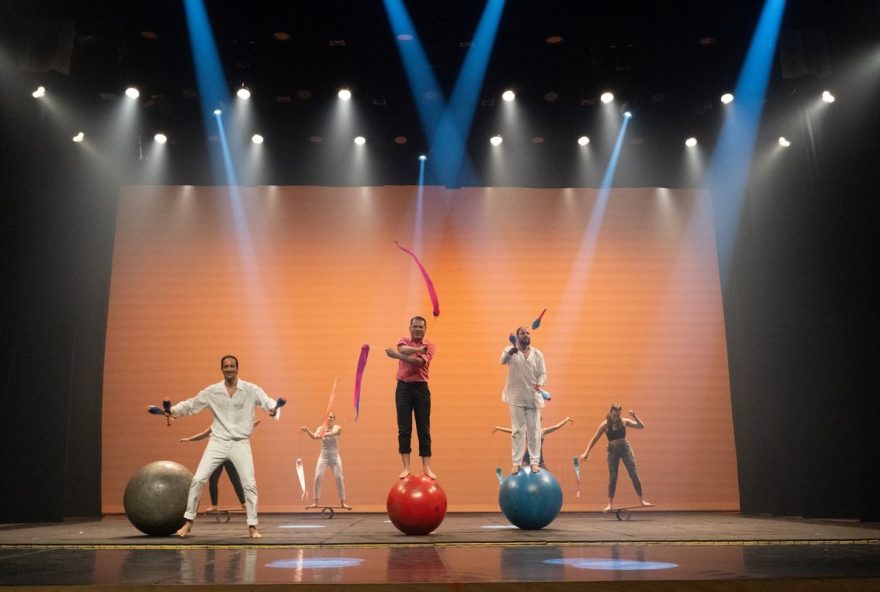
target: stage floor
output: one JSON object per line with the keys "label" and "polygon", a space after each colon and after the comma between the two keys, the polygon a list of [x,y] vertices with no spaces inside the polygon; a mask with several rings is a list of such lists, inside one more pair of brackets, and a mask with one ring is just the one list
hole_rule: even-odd
{"label": "stage floor", "polygon": [[227,524],[208,517],[197,519],[191,538],[142,536],[122,515],[44,525],[3,525],[0,529],[0,586],[32,590],[98,586],[111,589],[181,585],[239,588],[297,584],[325,590],[367,585],[382,590],[449,590],[516,589],[543,590],[772,590],[880,590],[880,526],[848,522],[741,516],[737,513],[634,511],[627,520],[617,520],[613,514],[563,513],[545,529],[527,532],[511,526],[501,514],[450,514],[431,536],[409,536],[399,533],[383,514],[338,513],[330,520],[316,513],[261,515],[261,539],[249,540],[243,516],[233,515]]}

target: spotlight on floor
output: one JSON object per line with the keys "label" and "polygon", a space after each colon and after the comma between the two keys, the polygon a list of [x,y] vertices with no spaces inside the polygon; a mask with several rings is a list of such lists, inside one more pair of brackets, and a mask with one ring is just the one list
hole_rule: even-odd
{"label": "spotlight on floor", "polygon": [[603,104],[607,104],[611,103],[614,99],[614,97],[613,93],[609,92],[605,92],[600,95],[600,99]]}
{"label": "spotlight on floor", "polygon": [[835,101],[835,97],[830,91],[826,90],[822,92],[822,101],[826,103],[832,103]]}
{"label": "spotlight on floor", "polygon": [[237,97],[243,100],[248,100],[251,96],[251,92],[247,87],[243,86],[238,89],[236,93]]}
{"label": "spotlight on floor", "polygon": [[45,96],[46,92],[46,91],[45,87],[41,86],[37,87],[32,93],[32,97],[37,98],[41,98]]}
{"label": "spotlight on floor", "polygon": [[720,99],[723,104],[728,104],[730,103],[734,100],[734,96],[730,93],[726,93],[722,95]]}
{"label": "spotlight on floor", "polygon": [[590,138],[586,136],[582,136],[578,138],[577,143],[581,146],[587,146],[590,142]]}
{"label": "spotlight on floor", "polygon": [[791,142],[786,138],[784,136],[780,136],[778,140],[778,144],[782,147],[786,148],[790,146],[791,146]]}
{"label": "spotlight on floor", "polygon": [[167,143],[168,139],[166,135],[162,133],[156,133],[154,136],[154,141],[160,144],[164,144]]}
{"label": "spotlight on floor", "polygon": [[499,135],[498,135],[491,137],[489,141],[491,145],[496,146],[500,145],[503,141],[503,138]]}
{"label": "spotlight on floor", "polygon": [[354,138],[354,143],[359,146],[365,145],[366,141],[365,137],[361,136],[358,136]]}
{"label": "spotlight on floor", "polygon": [[72,137],[72,141],[76,143],[80,143],[84,141],[84,132],[80,131],[76,135]]}
{"label": "spotlight on floor", "polygon": [[697,139],[694,137],[690,137],[686,139],[685,144],[688,147],[695,147],[698,143]]}
{"label": "spotlight on floor", "polygon": [[140,95],[139,91],[137,88],[133,87],[128,87],[125,92],[126,96],[131,99],[137,99]]}
{"label": "spotlight on floor", "polygon": [[263,143],[264,141],[264,137],[260,134],[253,134],[251,138],[252,143],[258,145]]}
{"label": "spotlight on floor", "polygon": [[510,90],[505,90],[502,95],[502,99],[506,102],[511,102],[515,99],[515,95],[514,91]]}
{"label": "spotlight on floor", "polygon": [[340,100],[347,101],[351,99],[352,95],[351,91],[348,89],[343,88],[338,91],[338,97]]}

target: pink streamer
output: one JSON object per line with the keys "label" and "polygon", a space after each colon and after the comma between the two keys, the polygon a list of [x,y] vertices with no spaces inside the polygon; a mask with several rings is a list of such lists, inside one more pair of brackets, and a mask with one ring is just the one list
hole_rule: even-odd
{"label": "pink streamer", "polygon": [[402,246],[399,242],[395,241],[397,247],[411,256],[417,265],[425,282],[433,307],[433,316],[436,317],[440,314],[438,297],[435,287],[424,266],[416,255],[410,250]]}
{"label": "pink streamer", "polygon": [[370,348],[369,344],[364,344],[361,349],[356,371],[354,393],[353,400],[355,411],[355,421],[357,421],[359,414],[359,409],[361,394],[361,387],[362,379],[366,364]]}

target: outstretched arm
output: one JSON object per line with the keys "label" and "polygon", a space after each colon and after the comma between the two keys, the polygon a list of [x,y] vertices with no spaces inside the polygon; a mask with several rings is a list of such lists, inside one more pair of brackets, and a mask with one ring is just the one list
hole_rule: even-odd
{"label": "outstretched arm", "polygon": [[629,410],[629,414],[632,419],[624,418],[624,421],[627,426],[636,429],[644,429],[645,425],[636,414],[633,410]]}
{"label": "outstretched arm", "polygon": [[598,428],[585,451],[581,455],[581,457],[585,462],[591,449],[595,446],[599,439],[605,432],[607,428],[607,420],[601,423]]}
{"label": "outstretched arm", "polygon": [[543,434],[546,435],[551,433],[559,429],[569,422],[573,423],[574,419],[567,417],[558,423],[543,430]]}
{"label": "outstretched arm", "polygon": [[507,433],[512,433],[512,432],[511,428],[508,428],[500,426],[495,426],[491,429],[493,434],[497,431],[501,431]]}
{"label": "outstretched arm", "polygon": [[197,441],[203,439],[207,437],[212,433],[212,429],[210,427],[202,432],[189,437],[181,438],[179,442],[188,442]]}

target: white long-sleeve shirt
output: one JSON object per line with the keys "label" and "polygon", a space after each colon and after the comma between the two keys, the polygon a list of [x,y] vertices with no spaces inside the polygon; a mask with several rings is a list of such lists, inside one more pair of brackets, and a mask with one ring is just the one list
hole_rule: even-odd
{"label": "white long-sleeve shirt", "polygon": [[542,385],[546,383],[547,377],[543,354],[534,347],[530,347],[526,355],[519,351],[511,356],[508,352],[511,348],[507,346],[502,353],[500,363],[508,366],[507,380],[502,395],[502,401],[512,404],[530,407],[545,407],[544,399],[536,389],[536,385]]}
{"label": "white long-sleeve shirt", "polygon": [[260,386],[238,379],[235,392],[230,396],[223,381],[207,387],[194,397],[178,403],[172,407],[172,414],[179,416],[193,415],[209,407],[214,417],[211,429],[211,437],[223,440],[240,440],[249,438],[253,429],[255,407],[261,407],[268,412],[275,408],[277,402],[266,394]]}

